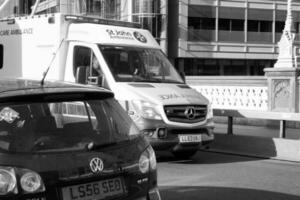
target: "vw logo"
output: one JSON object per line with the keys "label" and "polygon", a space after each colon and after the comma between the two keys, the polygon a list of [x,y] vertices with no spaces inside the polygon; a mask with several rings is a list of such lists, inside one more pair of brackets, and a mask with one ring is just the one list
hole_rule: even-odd
{"label": "vw logo", "polygon": [[134,37],[139,41],[143,43],[147,43],[147,40],[145,36],[140,33],[136,31],[134,32],[133,33]]}
{"label": "vw logo", "polygon": [[90,161],[90,166],[91,170],[93,173],[97,173],[103,171],[104,167],[104,163],[103,162],[100,158],[96,157],[94,158]]}
{"label": "vw logo", "polygon": [[189,119],[191,120],[195,118],[195,111],[194,107],[187,107],[184,113],[188,120]]}

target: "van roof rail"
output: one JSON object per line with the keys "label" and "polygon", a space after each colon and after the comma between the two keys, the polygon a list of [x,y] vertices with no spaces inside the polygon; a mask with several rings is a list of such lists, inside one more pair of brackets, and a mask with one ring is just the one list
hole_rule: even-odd
{"label": "van roof rail", "polygon": [[141,28],[141,24],[132,22],[121,21],[115,20],[106,19],[94,17],[81,16],[75,15],[65,15],[65,19],[66,21],[70,21],[70,20],[75,22],[84,23],[92,23],[108,25],[121,26],[133,28]]}

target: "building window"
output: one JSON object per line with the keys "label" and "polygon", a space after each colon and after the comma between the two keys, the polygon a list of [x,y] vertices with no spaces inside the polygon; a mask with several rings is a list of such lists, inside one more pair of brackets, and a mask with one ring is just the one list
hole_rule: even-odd
{"label": "building window", "polygon": [[244,20],[232,19],[219,19],[218,41],[233,42],[244,42]]}
{"label": "building window", "polygon": [[231,30],[231,26],[230,23],[231,25],[230,19],[219,19],[219,30],[230,31]]}
{"label": "building window", "polygon": [[256,42],[263,43],[272,43],[273,34],[272,33],[272,21],[251,20],[248,20],[248,34],[247,32],[248,38],[248,42],[253,42],[258,43]]}
{"label": "building window", "polygon": [[105,2],[102,0],[87,0],[86,2],[87,12],[88,14],[102,16],[100,17],[104,17],[104,12]]}
{"label": "building window", "polygon": [[188,20],[188,27],[194,29],[200,29],[200,19],[197,17],[189,17]]}
{"label": "building window", "polygon": [[164,16],[161,13],[161,2],[158,0],[133,0],[133,4],[132,11],[133,12],[132,17],[133,21],[142,24],[143,29],[148,29],[157,40],[159,43],[161,38],[160,35],[162,31],[163,21]]}
{"label": "building window", "polygon": [[245,23],[245,9],[243,8],[237,8],[229,7],[223,6],[225,7],[220,6],[222,7],[219,7],[218,17],[219,15],[218,24],[218,41],[231,42],[244,42],[245,40],[245,35],[244,31]]}
{"label": "building window", "polygon": [[121,15],[120,11],[121,3],[120,1],[122,0],[106,0],[106,7],[105,12],[106,10],[106,16],[104,16],[108,19],[111,19],[120,20],[120,15]]}
{"label": "building window", "polygon": [[244,31],[245,11],[245,9],[243,8],[224,7],[219,7],[219,30],[236,31]]}
{"label": "building window", "polygon": [[262,21],[252,20],[248,20],[248,31],[251,32],[272,32],[272,21]]}
{"label": "building window", "polygon": [[259,21],[253,20],[248,20],[248,32],[259,32]]}
{"label": "building window", "polygon": [[231,22],[231,30],[234,31],[244,31],[244,20],[232,19]]}
{"label": "building window", "polygon": [[4,51],[3,46],[1,43],[0,48],[0,69],[4,68],[3,67],[4,53],[3,49]]}
{"label": "building window", "polygon": [[300,29],[299,25],[300,21],[300,12],[298,11],[294,11],[293,13],[294,17],[294,21],[295,25],[294,25],[296,33],[300,33],[299,27]]}
{"label": "building window", "polygon": [[244,20],[232,19],[219,19],[219,30],[230,31],[244,31]]}
{"label": "building window", "polygon": [[193,17],[189,17],[188,20],[188,27],[190,28],[202,30],[215,30],[215,18],[207,18]]}
{"label": "building window", "polygon": [[283,29],[284,29],[285,23],[284,21],[276,21],[275,24],[275,32],[278,33],[282,33]]}
{"label": "building window", "polygon": [[273,33],[272,35],[273,29],[273,15],[274,11],[271,9],[250,9],[252,8],[248,9],[248,25],[247,30],[248,28],[247,38],[247,42],[262,43],[272,43],[273,41]]}
{"label": "building window", "polygon": [[194,29],[209,30],[215,30],[215,25],[216,11],[215,7],[209,6],[203,6],[189,5],[188,8],[188,25],[189,27]]}
{"label": "building window", "polygon": [[264,68],[270,68],[275,64],[275,60],[262,60],[254,59],[256,60],[238,59],[223,59],[189,58],[177,58],[175,64],[177,67],[180,59],[184,63],[184,71],[187,76],[245,76],[264,76]]}
{"label": "building window", "polygon": [[192,5],[188,5],[188,16],[191,17],[209,18],[215,18],[216,16],[216,8],[212,6],[204,6]]}
{"label": "building window", "polygon": [[200,29],[207,30],[215,30],[215,18],[200,18]]}
{"label": "building window", "polygon": [[216,19],[216,8],[213,6],[206,6],[192,5],[188,5],[188,41],[201,41],[208,42],[215,41]]}
{"label": "building window", "polygon": [[[224,75],[233,76],[240,76],[247,75],[247,69],[246,60],[229,60],[231,61],[226,63],[228,63],[227,65],[223,65],[223,70]],[[227,61],[225,60],[220,60],[220,64],[222,67],[222,61]]]}
{"label": "building window", "polygon": [[27,15],[31,13],[31,8],[34,4],[34,0],[19,0],[19,4],[20,8],[19,8],[21,16],[22,15]]}
{"label": "building window", "polygon": [[259,21],[260,27],[260,32],[272,32],[272,21]]}
{"label": "building window", "polygon": [[215,18],[208,18],[192,17],[188,17],[188,41],[204,41],[206,42],[215,41]]}

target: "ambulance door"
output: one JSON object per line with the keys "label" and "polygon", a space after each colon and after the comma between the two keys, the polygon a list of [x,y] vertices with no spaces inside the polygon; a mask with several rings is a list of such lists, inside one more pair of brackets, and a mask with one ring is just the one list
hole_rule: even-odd
{"label": "ambulance door", "polygon": [[89,44],[78,42],[70,42],[67,59],[66,69],[65,76],[65,80],[82,84],[90,84],[100,86],[105,88],[110,89],[107,77],[105,68],[106,64],[99,50],[97,45],[93,44]]}

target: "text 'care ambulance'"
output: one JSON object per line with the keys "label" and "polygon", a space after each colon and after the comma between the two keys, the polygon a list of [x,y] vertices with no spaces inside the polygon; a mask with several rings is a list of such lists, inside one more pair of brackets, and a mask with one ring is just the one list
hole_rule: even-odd
{"label": "text 'care ambulance'", "polygon": [[116,98],[138,126],[142,133],[146,135],[156,151],[171,151],[175,156],[187,158],[194,155],[199,148],[207,146],[215,138],[212,132],[214,125],[211,104],[205,97],[185,84],[184,80],[170,63],[158,44],[149,31],[140,29],[138,24],[87,17],[56,13],[54,14],[6,19],[0,20],[0,77],[20,77],[42,79],[43,73],[47,71],[46,79],[67,81],[85,84],[92,84],[112,90]]}

